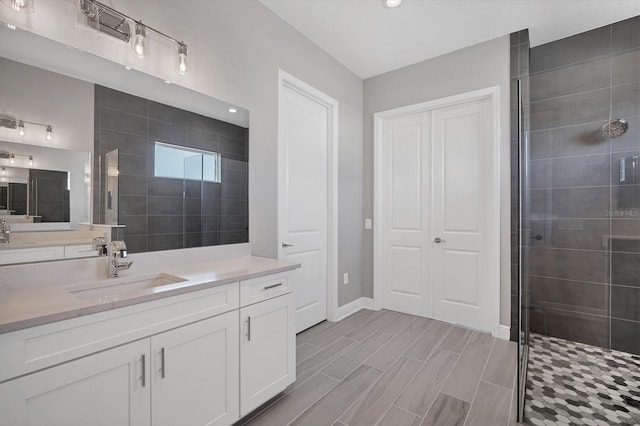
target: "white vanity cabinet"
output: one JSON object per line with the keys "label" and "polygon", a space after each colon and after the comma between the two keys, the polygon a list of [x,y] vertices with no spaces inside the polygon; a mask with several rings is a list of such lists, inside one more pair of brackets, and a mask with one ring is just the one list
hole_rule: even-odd
{"label": "white vanity cabinet", "polygon": [[290,384],[295,381],[295,303],[294,296],[288,286],[286,275],[269,277],[241,282],[241,303],[257,302],[249,305],[241,306],[240,317],[242,328],[240,351],[240,414],[244,416],[285,389]]}
{"label": "white vanity cabinet", "polygon": [[282,391],[295,380],[295,300],[287,281],[287,272],[282,272],[105,311],[0,334],[0,426],[35,425],[230,425]]}
{"label": "white vanity cabinet", "polygon": [[151,417],[150,410],[149,369],[149,341],[148,339],[134,342],[34,373],[0,384],[0,425],[149,425]]}
{"label": "white vanity cabinet", "polygon": [[239,353],[238,340],[239,328],[237,310],[151,337],[151,417],[153,425],[230,425],[239,419],[239,385],[238,381],[239,369]]}
{"label": "white vanity cabinet", "polygon": [[236,312],[229,312],[144,339],[111,349],[0,384],[0,424],[7,425],[188,425],[231,424],[239,419],[238,389],[239,359],[237,340],[239,326]]}

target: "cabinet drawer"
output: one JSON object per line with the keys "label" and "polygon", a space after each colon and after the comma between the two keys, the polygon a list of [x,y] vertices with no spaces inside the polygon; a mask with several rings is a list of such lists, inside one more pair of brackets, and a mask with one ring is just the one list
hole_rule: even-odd
{"label": "cabinet drawer", "polygon": [[0,264],[5,264],[22,263],[38,261],[55,260],[64,258],[64,250],[62,246],[52,246],[50,247],[18,248],[19,249],[6,249],[0,250]]}
{"label": "cabinet drawer", "polygon": [[64,255],[65,259],[76,258],[90,257],[97,256],[97,250],[93,249],[92,244],[85,244],[83,245],[72,245],[64,247]]}
{"label": "cabinet drawer", "polygon": [[291,292],[286,273],[279,273],[281,274],[276,274],[243,281],[240,284],[240,305],[245,306],[253,304],[261,301],[266,300]]}
{"label": "cabinet drawer", "polygon": [[216,287],[129,306],[7,333],[0,334],[0,382],[22,375],[135,340],[147,337],[177,327],[238,308],[239,302],[238,282]]}

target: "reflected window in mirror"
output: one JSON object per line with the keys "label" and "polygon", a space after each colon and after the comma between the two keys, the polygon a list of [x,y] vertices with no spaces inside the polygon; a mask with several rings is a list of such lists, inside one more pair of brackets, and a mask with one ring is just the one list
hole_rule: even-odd
{"label": "reflected window in mirror", "polygon": [[155,144],[155,165],[154,176],[161,177],[194,180],[220,183],[220,153],[193,149],[157,142]]}

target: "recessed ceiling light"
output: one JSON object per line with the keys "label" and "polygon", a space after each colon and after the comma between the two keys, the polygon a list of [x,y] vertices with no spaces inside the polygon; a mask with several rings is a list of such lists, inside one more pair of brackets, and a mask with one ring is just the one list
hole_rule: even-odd
{"label": "recessed ceiling light", "polygon": [[228,111],[231,113],[236,113],[237,111],[237,109],[232,107],[233,108],[229,108]]}
{"label": "recessed ceiling light", "polygon": [[384,7],[389,8],[394,8],[398,6],[402,3],[402,0],[382,0],[382,3]]}

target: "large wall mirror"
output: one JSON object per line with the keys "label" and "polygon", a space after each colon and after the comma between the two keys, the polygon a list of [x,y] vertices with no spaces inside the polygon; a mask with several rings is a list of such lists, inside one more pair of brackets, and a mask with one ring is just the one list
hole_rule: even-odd
{"label": "large wall mirror", "polygon": [[[103,233],[109,238],[124,239],[131,253],[248,242],[248,110],[205,95],[65,46],[26,31],[15,31],[2,27],[0,33],[0,115],[0,192],[0,217],[8,222],[12,229],[10,243],[0,243],[0,264],[51,259],[8,256],[10,250],[36,246],[45,240],[47,244],[89,244],[94,236]],[[52,126],[52,138],[48,139],[44,129],[36,124],[26,124],[24,134],[11,124],[12,120],[39,123]],[[25,242],[28,233],[32,240]],[[86,256],[95,254],[85,250]]]}

